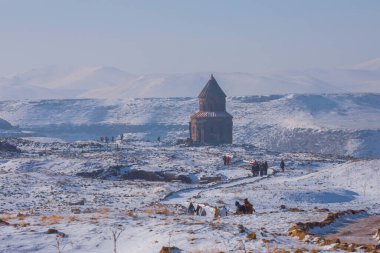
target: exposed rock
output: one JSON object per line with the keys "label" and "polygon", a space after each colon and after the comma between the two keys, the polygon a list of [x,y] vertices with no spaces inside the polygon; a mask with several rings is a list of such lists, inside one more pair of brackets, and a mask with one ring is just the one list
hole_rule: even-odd
{"label": "exposed rock", "polygon": [[241,224],[239,224],[238,227],[239,233],[243,233],[246,232],[246,228]]}
{"label": "exposed rock", "polygon": [[212,176],[214,177],[208,176],[210,177],[202,177],[199,179],[199,183],[201,184],[205,184],[213,182],[218,182],[222,180],[222,177],[218,176]]}
{"label": "exposed rock", "polygon": [[75,214],[80,214],[81,212],[82,211],[78,208],[73,208],[72,207],[71,212]]}
{"label": "exposed rock", "polygon": [[104,170],[102,169],[98,169],[100,170],[97,170],[89,172],[80,172],[75,175],[88,178],[97,178],[104,173]]}
{"label": "exposed rock", "polygon": [[70,202],[67,204],[72,205],[84,205],[86,200],[86,199],[83,198],[82,200],[75,202]]}
{"label": "exposed rock", "polygon": [[11,224],[1,219],[0,220],[0,225],[11,226]]}
{"label": "exposed rock", "polygon": [[54,234],[58,233],[58,230],[50,228],[47,230],[48,235],[49,234]]}
{"label": "exposed rock", "polygon": [[167,247],[163,246],[160,251],[159,253],[180,253],[183,251],[179,249],[180,248],[174,247]]}
{"label": "exposed rock", "polygon": [[365,213],[365,210],[345,210],[347,211],[342,211],[334,213],[329,213],[327,217],[321,222],[309,222],[305,223],[299,222],[292,226],[288,231],[289,236],[297,237],[298,239],[303,240],[308,236],[310,240],[315,240],[319,244],[323,246],[330,245],[334,245],[334,249],[338,251],[338,249],[351,252],[356,251],[356,249],[361,249],[367,252],[375,252],[377,246],[370,244],[371,245],[351,243],[351,244],[346,243],[342,243],[340,239],[338,238],[330,240],[325,238],[321,238],[314,234],[310,234],[310,229],[317,227],[324,227],[329,225],[336,221],[340,217],[346,215],[352,215],[360,213]]}
{"label": "exposed rock", "polygon": [[57,237],[66,237],[66,234],[62,232],[59,232],[57,229],[49,228],[47,231],[48,234],[57,234]]}
{"label": "exposed rock", "polygon": [[183,174],[177,175],[173,173],[161,172],[154,172],[150,171],[140,170],[133,169],[123,174],[120,173],[120,169],[126,166],[113,166],[106,170],[102,169],[96,170],[89,172],[80,172],[75,175],[88,178],[110,179],[117,177],[118,179],[125,180],[139,180],[152,181],[173,182],[178,181],[184,183],[189,184],[193,183],[191,177]]}
{"label": "exposed rock", "polygon": [[257,239],[257,236],[255,232],[252,232],[248,234],[247,237],[248,239],[252,239],[253,240]]}
{"label": "exposed rock", "polygon": [[318,212],[329,212],[329,209],[325,208],[321,208],[315,207],[313,208]]}
{"label": "exposed rock", "polygon": [[192,181],[190,177],[185,175],[178,175],[178,176],[172,173],[156,172],[147,171],[141,170],[132,170],[122,176],[123,179],[132,180],[136,180],[157,181],[162,181],[167,182],[180,181],[184,183],[191,183]]}
{"label": "exposed rock", "polygon": [[0,140],[0,152],[8,152],[19,153],[21,152],[16,146],[9,143],[3,140]]}

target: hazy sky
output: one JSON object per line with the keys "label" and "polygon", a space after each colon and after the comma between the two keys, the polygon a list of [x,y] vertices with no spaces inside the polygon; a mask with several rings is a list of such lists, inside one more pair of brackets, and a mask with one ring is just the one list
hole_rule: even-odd
{"label": "hazy sky", "polygon": [[106,65],[115,66],[132,73],[216,71],[225,72],[237,71],[257,73],[284,71],[292,69],[319,68],[328,68],[354,64],[374,58],[380,57],[380,0],[374,0],[235,0],[138,0],[134,1],[122,0],[0,0],[0,74],[9,74],[47,65]]}

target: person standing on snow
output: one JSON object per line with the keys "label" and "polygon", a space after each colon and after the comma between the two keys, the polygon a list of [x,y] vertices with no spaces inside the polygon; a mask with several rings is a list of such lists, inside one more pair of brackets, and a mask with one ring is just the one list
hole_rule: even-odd
{"label": "person standing on snow", "polygon": [[253,214],[254,208],[253,210],[253,205],[249,202],[247,198],[245,198],[244,201],[244,205],[246,208],[247,215],[248,214]]}
{"label": "person standing on snow", "polygon": [[188,209],[188,214],[193,215],[195,214],[195,208],[192,202],[190,202]]}
{"label": "person standing on snow", "polygon": [[281,171],[284,172],[285,164],[283,159],[281,159],[280,168],[281,166]]}
{"label": "person standing on snow", "polygon": [[268,171],[268,165],[267,161],[265,161],[264,166],[264,175],[267,175]]}
{"label": "person standing on snow", "polygon": [[247,209],[246,209],[245,205],[241,205],[238,201],[235,202],[236,210],[235,214],[245,214],[247,213]]}

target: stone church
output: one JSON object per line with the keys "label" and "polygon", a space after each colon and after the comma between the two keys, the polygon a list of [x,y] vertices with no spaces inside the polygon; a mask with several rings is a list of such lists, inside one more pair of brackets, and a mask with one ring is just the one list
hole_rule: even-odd
{"label": "stone church", "polygon": [[208,144],[212,145],[219,144],[232,144],[232,130],[233,126],[232,117],[226,110],[226,95],[220,87],[212,74],[206,85],[198,96],[199,102],[199,112],[198,112],[191,116],[191,120],[189,124],[190,138],[194,143],[201,144]]}

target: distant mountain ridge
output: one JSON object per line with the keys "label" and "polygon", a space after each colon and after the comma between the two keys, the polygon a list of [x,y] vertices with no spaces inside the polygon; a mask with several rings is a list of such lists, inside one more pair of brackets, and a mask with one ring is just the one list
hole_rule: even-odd
{"label": "distant mountain ridge", "polygon": [[[78,68],[68,67],[50,66],[45,68],[35,69],[9,77],[0,77],[0,100],[37,99],[60,99],[83,98],[106,98],[113,99],[139,97],[196,97],[209,78],[210,73],[160,74],[148,74],[142,75],[132,74],[113,67],[105,66],[87,66]],[[264,75],[256,75],[248,73],[235,72],[229,73],[214,73],[215,77],[228,96],[262,95],[275,94],[285,94],[294,93],[299,94],[312,93],[316,94],[357,92],[380,93],[380,58],[348,67],[330,70],[319,70],[290,72],[282,74]]]}

